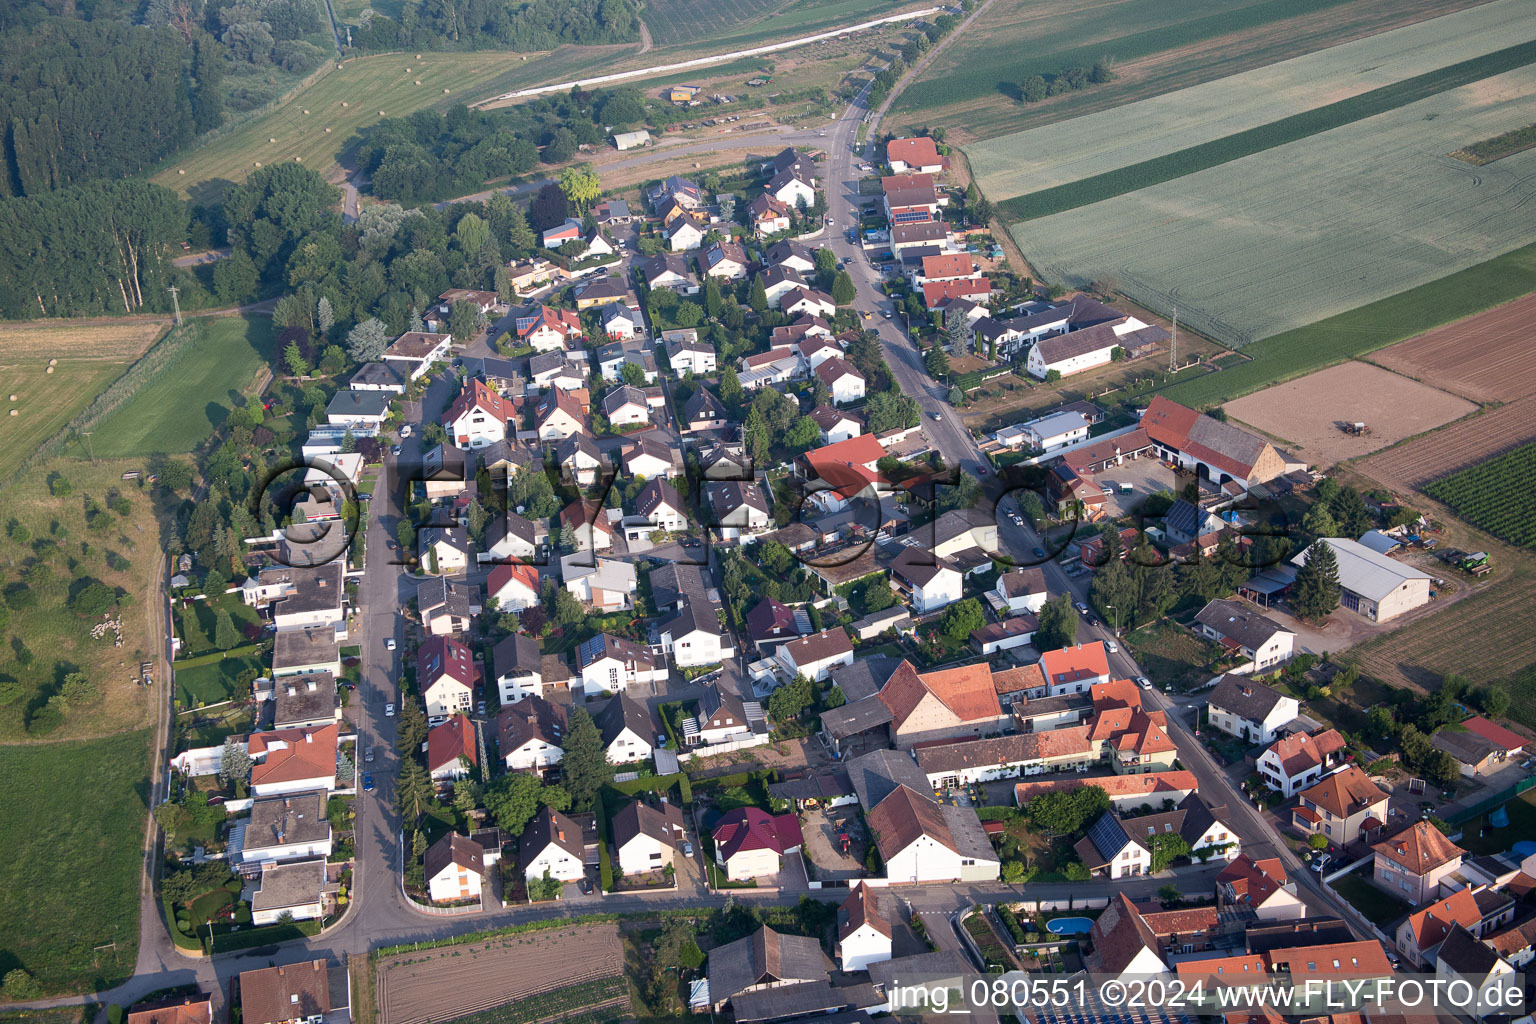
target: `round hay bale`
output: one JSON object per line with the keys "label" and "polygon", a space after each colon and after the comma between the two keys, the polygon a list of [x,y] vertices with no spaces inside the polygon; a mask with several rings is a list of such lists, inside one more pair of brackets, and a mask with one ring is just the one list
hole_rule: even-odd
{"label": "round hay bale", "polygon": [[414,83],[416,86],[420,86],[422,83],[420,79],[416,79],[415,78]]}
{"label": "round hay bale", "polygon": [[9,395],[9,401],[14,402],[18,401],[18,396],[14,393]]}
{"label": "round hay bale", "polygon": [[311,112],[307,109],[303,109],[303,114],[307,115]]}
{"label": "round hay bale", "polygon": [[323,130],[327,133],[329,133],[333,130],[329,127],[327,127]]}
{"label": "round hay bale", "polygon": [[349,104],[347,101],[343,101],[342,100],[341,105],[345,108],[349,106]]}
{"label": "round hay bale", "polygon": [[275,143],[275,137],[269,137],[269,143]]}
{"label": "round hay bale", "polygon": [[57,358],[52,358],[48,361],[50,366],[57,364],[58,360]]}
{"label": "round hay bale", "polygon": [[261,162],[257,161],[253,163],[255,167],[259,168],[262,166]]}
{"label": "round hay bale", "polygon": [[448,94],[450,93],[450,89],[448,88],[444,88],[443,92],[444,94]]}
{"label": "round hay bale", "polygon": [[178,172],[179,175],[185,175],[185,172],[186,173],[184,169],[179,169]]}
{"label": "round hay bale", "polygon": [[9,415],[14,417],[19,415],[19,410],[13,408],[9,411]]}
{"label": "round hay bale", "polygon": [[422,59],[422,55],[418,54],[414,56],[418,61]]}
{"label": "round hay bale", "polygon": [[405,70],[408,74],[411,70],[411,67],[407,66],[406,65]]}
{"label": "round hay bale", "polygon": [[51,375],[55,370],[55,366],[48,366],[44,372]]}
{"label": "round hay bale", "polygon": [[295,156],[294,161],[297,162],[302,162],[302,157],[298,156]]}

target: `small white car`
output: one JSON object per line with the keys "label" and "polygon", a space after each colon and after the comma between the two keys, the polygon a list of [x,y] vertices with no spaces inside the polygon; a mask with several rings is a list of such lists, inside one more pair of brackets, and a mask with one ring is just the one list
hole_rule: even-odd
{"label": "small white car", "polygon": [[1153,688],[1150,680],[1147,677],[1139,676],[1134,679],[1138,687],[1149,690]]}
{"label": "small white car", "polygon": [[401,426],[399,432],[399,436],[403,438],[409,438],[412,434],[413,428],[409,423]]}
{"label": "small white car", "polygon": [[396,712],[396,705],[393,703],[387,703],[385,707],[385,713],[386,717],[394,717]]}
{"label": "small white car", "polygon": [[1112,640],[1105,641],[1106,650],[1110,653],[1118,653],[1119,649],[1116,643]]}
{"label": "small white car", "polygon": [[386,650],[391,651],[395,651],[397,648],[396,640],[392,637],[388,637],[385,641]]}

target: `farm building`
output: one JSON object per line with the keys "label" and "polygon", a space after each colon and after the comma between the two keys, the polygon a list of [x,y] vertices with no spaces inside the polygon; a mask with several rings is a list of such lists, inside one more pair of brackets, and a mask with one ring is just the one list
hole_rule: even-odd
{"label": "farm building", "polygon": [[1217,484],[1232,480],[1249,487],[1271,480],[1286,473],[1285,461],[1268,441],[1239,427],[1202,414],[1158,395],[1141,416],[1140,427],[1159,450],[1160,457]]}
{"label": "farm building", "polygon": [[1290,560],[1298,567],[1304,565],[1316,544],[1325,543],[1333,549],[1338,565],[1338,575],[1342,590],[1340,605],[1374,621],[1384,622],[1429,602],[1432,578],[1429,574],[1375,552],[1356,541],[1345,538],[1322,538]]}
{"label": "farm building", "polygon": [[887,145],[886,153],[888,162],[894,174],[919,173],[937,174],[943,171],[944,164],[933,139],[928,137],[893,139]]}
{"label": "farm building", "polygon": [[648,145],[651,140],[649,133],[644,129],[635,131],[614,133],[613,140],[616,150],[623,151]]}

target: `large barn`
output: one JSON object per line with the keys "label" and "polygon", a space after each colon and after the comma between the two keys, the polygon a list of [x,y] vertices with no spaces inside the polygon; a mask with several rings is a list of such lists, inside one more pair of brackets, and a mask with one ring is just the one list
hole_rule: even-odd
{"label": "large barn", "polygon": [[1219,485],[1231,480],[1249,487],[1274,479],[1286,473],[1285,461],[1270,443],[1258,436],[1232,424],[1205,415],[1157,395],[1141,416],[1140,428],[1160,451],[1161,457]]}

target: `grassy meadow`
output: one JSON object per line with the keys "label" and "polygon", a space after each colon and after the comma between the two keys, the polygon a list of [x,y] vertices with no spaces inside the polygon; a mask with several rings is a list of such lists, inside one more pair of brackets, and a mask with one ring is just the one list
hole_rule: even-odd
{"label": "grassy meadow", "polygon": [[26,970],[44,992],[91,992],[114,986],[132,975],[138,947],[141,854],[147,811],[150,732],[139,730],[93,740],[0,747],[0,799],[11,811],[0,817],[0,840],[7,852],[0,864],[0,916],[7,924],[0,943],[0,971]]}
{"label": "grassy meadow", "polygon": [[99,423],[91,441],[95,457],[126,457],[191,451],[212,433],[252,383],[258,370],[270,359],[274,338],[270,317],[213,317],[189,322],[189,327],[202,331],[205,336],[177,354],[173,363]]}

